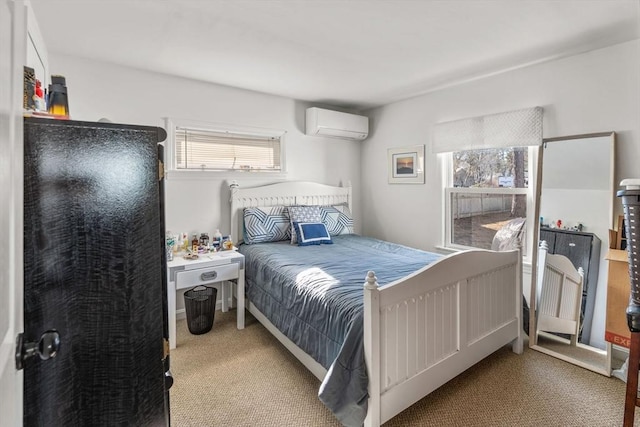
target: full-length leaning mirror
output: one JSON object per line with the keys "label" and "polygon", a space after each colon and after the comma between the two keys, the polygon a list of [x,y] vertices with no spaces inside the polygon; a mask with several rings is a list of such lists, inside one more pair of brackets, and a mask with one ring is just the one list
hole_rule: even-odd
{"label": "full-length leaning mirror", "polygon": [[614,198],[614,167],[615,133],[607,132],[545,139],[541,153],[536,208],[539,214],[539,230],[532,270],[530,347],[550,355],[608,376],[611,371],[611,345],[605,342],[606,298],[607,284],[607,262],[605,258],[609,244],[609,230],[614,228],[613,208]]}

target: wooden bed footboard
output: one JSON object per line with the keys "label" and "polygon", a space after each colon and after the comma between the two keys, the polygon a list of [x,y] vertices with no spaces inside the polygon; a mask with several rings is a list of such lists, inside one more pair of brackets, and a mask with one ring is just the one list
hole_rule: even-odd
{"label": "wooden bed footboard", "polygon": [[523,352],[521,311],[522,287],[522,269],[520,251],[502,252],[475,250],[450,255],[418,271],[405,279],[379,287],[373,272],[368,273],[365,285],[364,320],[364,340],[369,382],[369,410],[364,426],[378,426],[506,344],[512,343],[514,352],[519,354]]}

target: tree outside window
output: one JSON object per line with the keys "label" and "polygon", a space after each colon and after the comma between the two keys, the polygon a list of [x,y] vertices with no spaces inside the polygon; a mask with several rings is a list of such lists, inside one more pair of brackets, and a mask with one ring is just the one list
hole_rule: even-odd
{"label": "tree outside window", "polygon": [[518,218],[526,218],[527,212],[528,164],[528,147],[509,147],[503,148],[463,151],[453,153],[451,182],[454,188],[447,188],[449,220],[449,233],[448,240],[451,245],[490,249],[496,232],[511,220]]}

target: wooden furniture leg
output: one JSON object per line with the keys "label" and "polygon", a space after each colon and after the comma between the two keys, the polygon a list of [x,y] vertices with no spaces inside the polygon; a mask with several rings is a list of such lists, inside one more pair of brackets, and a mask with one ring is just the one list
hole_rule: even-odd
{"label": "wooden furniture leg", "polygon": [[637,396],[638,384],[638,374],[640,366],[640,332],[631,332],[631,338],[628,365],[626,394],[625,397],[624,420],[623,427],[633,427],[634,423],[635,408],[640,403]]}

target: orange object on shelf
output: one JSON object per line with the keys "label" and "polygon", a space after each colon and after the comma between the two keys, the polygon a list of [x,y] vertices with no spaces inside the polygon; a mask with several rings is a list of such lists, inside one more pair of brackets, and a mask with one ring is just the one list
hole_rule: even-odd
{"label": "orange object on shelf", "polygon": [[49,86],[49,91],[47,105],[49,113],[56,115],[65,116],[69,116],[69,108],[67,91],[66,80],[64,76],[58,75],[51,75],[51,83]]}
{"label": "orange object on shelf", "polygon": [[628,255],[626,250],[610,249],[605,257],[608,261],[607,299],[606,310],[605,341],[624,347],[629,349],[631,334],[627,323],[626,310],[629,303],[630,287],[630,282],[628,264]]}

